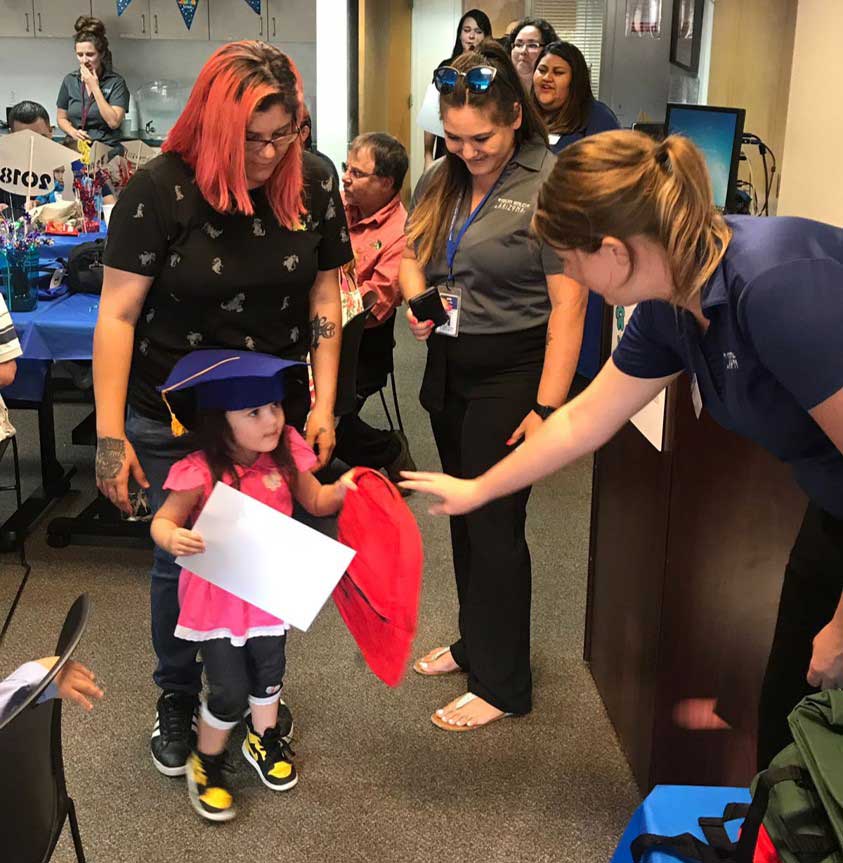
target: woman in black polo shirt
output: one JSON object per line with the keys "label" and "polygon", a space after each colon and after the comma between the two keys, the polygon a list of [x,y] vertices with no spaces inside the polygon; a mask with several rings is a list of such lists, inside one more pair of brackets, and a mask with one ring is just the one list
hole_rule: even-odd
{"label": "woman in black polo shirt", "polygon": [[[425,172],[416,191],[407,230],[408,245],[399,275],[403,296],[409,300],[435,284],[459,311],[459,323],[449,337],[407,312],[415,336],[428,342],[428,357],[421,394],[422,405],[428,410],[442,466],[460,477],[478,476],[541,426],[544,416],[564,402],[573,377],[582,338],[586,296],[580,286],[565,277],[556,255],[530,240],[529,227],[535,196],[553,164],[541,121],[522,88],[510,59],[499,43],[488,40],[435,73],[449,154]],[[468,691],[430,717],[443,730],[464,731],[480,727],[509,714],[526,714],[531,708],[530,632],[531,564],[525,534],[528,488],[450,523],[459,604],[459,637],[451,646],[434,649],[413,666],[419,674],[436,675],[462,670],[468,674]]]}
{"label": "woman in black polo shirt", "polygon": [[[311,350],[316,401],[305,426],[307,440],[318,447],[320,464],[326,464],[332,449],[341,320],[338,269],[352,258],[343,208],[335,181],[320,159],[303,151],[298,126],[303,110],[301,79],[291,60],[277,49],[259,42],[238,42],[220,48],[201,70],[185,109],[163,146],[165,152],[136,174],[121,195],[110,220],[103,289],[94,341],[94,369],[98,441],[96,467],[98,488],[123,510],[129,510],[127,485],[130,474],[148,489],[153,511],[163,502],[162,486],[171,465],[189,451],[184,437],[173,437],[166,409],[157,390],[179,357],[198,347],[223,347],[264,352],[300,360]],[[190,745],[191,719],[201,684],[195,644],[176,638],[178,568],[171,557],[156,548],[151,575],[153,644],[159,661],[154,679],[162,690],[151,748],[156,767],[167,775],[182,774]],[[303,429],[310,402],[306,374],[288,376],[287,419]]]}
{"label": "woman in black polo shirt", "polygon": [[125,79],[112,70],[112,59],[103,23],[97,18],[82,16],[76,20],[74,41],[79,70],[65,75],[57,99],[57,124],[73,140],[98,141],[115,144],[121,140],[121,125],[129,105],[129,92]]}

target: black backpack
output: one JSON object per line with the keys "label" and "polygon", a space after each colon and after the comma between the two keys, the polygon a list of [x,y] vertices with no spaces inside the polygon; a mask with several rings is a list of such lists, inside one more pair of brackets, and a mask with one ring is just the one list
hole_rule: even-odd
{"label": "black backpack", "polygon": [[79,244],[70,252],[67,262],[67,279],[70,292],[76,293],[101,294],[103,282],[103,259],[105,248],[105,239],[98,239],[94,241]]}

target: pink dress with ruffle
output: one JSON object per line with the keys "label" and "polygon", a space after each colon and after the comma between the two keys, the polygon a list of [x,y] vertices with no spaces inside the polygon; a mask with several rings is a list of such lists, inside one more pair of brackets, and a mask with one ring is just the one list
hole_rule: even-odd
{"label": "pink dress with ruffle", "polygon": [[[187,569],[182,567],[179,583],[180,610],[175,636],[195,642],[227,637],[234,646],[242,646],[249,638],[282,634],[289,628],[289,624],[201,578]],[[293,513],[293,501],[290,488],[269,454],[263,453],[251,467],[236,466],[241,492],[287,515]],[[195,452],[172,465],[163,489],[178,491],[202,489],[201,499],[191,515],[190,524],[195,522],[213,488],[211,472],[203,452]],[[317,461],[314,453],[295,429],[287,427],[284,432],[287,444],[296,467],[301,472],[309,471]],[[222,480],[230,485],[229,476]]]}

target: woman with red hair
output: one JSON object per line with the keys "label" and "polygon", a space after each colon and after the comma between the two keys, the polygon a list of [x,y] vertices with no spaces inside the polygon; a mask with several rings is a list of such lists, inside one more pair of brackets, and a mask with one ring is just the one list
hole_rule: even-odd
{"label": "woman with red hair", "polygon": [[[259,351],[290,359],[303,359],[311,352],[316,401],[310,413],[307,377],[289,375],[285,407],[289,423],[305,431],[307,443],[317,446],[320,466],[328,463],[334,444],[334,407],[339,357],[341,319],[338,268],[353,258],[336,181],[318,158],[302,150],[299,126],[304,110],[300,75],[290,58],[272,46],[257,42],[237,42],[219,48],[200,72],[186,107],[163,146],[163,153],[132,178],[111,215],[104,279],[94,343],[94,378],[97,407],[97,486],[119,509],[130,513],[129,478],[146,488],[153,513],[163,502],[162,486],[171,465],[191,451],[190,444],[172,434],[168,414],[157,390],[178,358],[199,347],[220,347]],[[152,636],[158,663],[153,679],[162,690],[151,746],[155,766],[165,775],[181,775],[192,743],[191,729],[201,683],[195,644],[174,637],[179,608],[177,592],[179,569],[171,556],[156,548],[151,573]]]}

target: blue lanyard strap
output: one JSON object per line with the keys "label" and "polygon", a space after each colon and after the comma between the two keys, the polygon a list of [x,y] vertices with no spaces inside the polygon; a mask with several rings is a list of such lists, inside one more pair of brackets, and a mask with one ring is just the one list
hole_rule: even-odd
{"label": "blue lanyard strap", "polygon": [[446,255],[449,273],[448,280],[453,282],[453,263],[461,241],[467,230],[479,214],[483,207],[499,185],[503,176],[503,172],[477,206],[468,216],[455,238],[454,231],[457,217],[463,201],[463,194],[462,192],[455,206],[450,226],[446,249]]}

